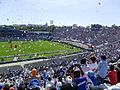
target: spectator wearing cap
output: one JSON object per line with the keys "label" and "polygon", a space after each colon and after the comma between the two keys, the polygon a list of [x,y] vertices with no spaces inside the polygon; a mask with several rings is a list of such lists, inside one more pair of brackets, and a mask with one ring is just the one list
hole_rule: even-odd
{"label": "spectator wearing cap", "polygon": [[98,64],[97,73],[97,80],[99,86],[101,84],[104,83],[104,79],[106,78],[108,70],[108,65],[106,60],[106,56],[104,55],[101,56],[101,60]]}
{"label": "spectator wearing cap", "polygon": [[117,84],[118,79],[117,81],[117,73],[113,64],[111,64],[110,67],[110,72],[109,70],[107,75],[108,79],[108,82],[112,85],[113,85]]}
{"label": "spectator wearing cap", "polygon": [[79,68],[75,66],[73,69],[74,70],[73,74],[74,72],[74,77],[73,81],[75,84],[77,88],[76,90],[87,90],[87,80],[86,76],[83,76],[82,77],[81,72]]}

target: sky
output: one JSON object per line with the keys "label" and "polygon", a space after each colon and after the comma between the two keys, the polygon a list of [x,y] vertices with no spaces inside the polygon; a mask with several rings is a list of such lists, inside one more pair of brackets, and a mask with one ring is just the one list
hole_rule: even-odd
{"label": "sky", "polygon": [[58,26],[65,25],[71,25],[76,24],[82,26],[86,26],[92,24],[96,24],[107,25],[109,26],[115,24],[120,26],[120,0],[0,0],[0,25],[7,24],[7,25],[12,24],[45,24],[46,22],[50,23],[50,20],[53,20],[55,25],[60,25]]}

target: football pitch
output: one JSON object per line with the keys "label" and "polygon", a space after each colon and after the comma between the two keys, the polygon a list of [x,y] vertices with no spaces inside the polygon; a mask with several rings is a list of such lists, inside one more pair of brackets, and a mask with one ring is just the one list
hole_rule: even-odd
{"label": "football pitch", "polygon": [[32,58],[41,57],[53,56],[57,55],[70,54],[70,53],[79,52],[80,50],[80,49],[67,44],[64,44],[59,42],[45,41],[40,40],[38,41],[18,41],[4,42],[0,42],[0,61],[6,61],[10,60],[8,61],[12,60],[11,61],[15,58],[13,57],[19,57],[17,58],[21,60],[24,59]]}

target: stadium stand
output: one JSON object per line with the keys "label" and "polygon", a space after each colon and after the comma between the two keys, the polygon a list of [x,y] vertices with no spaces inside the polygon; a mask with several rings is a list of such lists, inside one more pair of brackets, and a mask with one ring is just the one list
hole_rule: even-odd
{"label": "stadium stand", "polygon": [[[7,67],[8,71],[0,74],[1,78],[0,79],[1,84],[1,88],[6,88],[6,83],[7,84],[9,84],[7,87],[13,87],[14,89],[15,90],[25,90],[25,88],[28,90],[42,90],[46,89],[49,90],[53,90],[50,88],[54,88],[56,90],[59,88],[61,90],[65,90],[66,87],[70,88],[71,87],[73,88],[68,90],[87,90],[88,87],[91,90],[103,90],[103,88],[106,89],[111,87],[112,88],[114,84],[114,88],[117,87],[115,88],[119,87],[119,78],[117,78],[117,82],[113,84],[107,83],[106,80],[108,75],[107,74],[107,73],[102,77],[105,77],[101,79],[100,85],[98,85],[98,77],[100,78],[99,74],[97,74],[100,73],[100,69],[105,67],[101,65],[104,61],[102,60],[97,64],[96,63],[97,67],[96,69],[90,69],[90,65],[92,62],[90,63],[86,62],[85,64],[85,58],[88,62],[92,56],[93,59],[93,56],[87,54],[83,59],[79,59],[83,57],[80,57],[76,56],[67,58],[55,59],[53,60],[28,64],[26,64],[22,66]],[[120,62],[118,61],[116,66],[115,67],[117,74],[118,75],[119,75],[120,71],[119,70],[120,67],[119,66]],[[103,58],[105,59],[102,55],[101,58],[104,59]],[[108,72],[110,72],[108,68],[107,71]],[[106,58],[106,62],[107,64],[107,60]],[[110,65],[106,66],[109,67],[109,66]],[[108,89],[111,90],[113,89]],[[87,64],[87,68],[86,66]],[[89,69],[87,69],[88,67]],[[118,77],[120,76],[116,76]],[[119,90],[120,88],[119,89],[116,90]],[[102,70],[104,69],[101,69]],[[95,89],[96,88],[98,89]]]}
{"label": "stadium stand", "polygon": [[68,58],[63,57],[63,58],[56,57],[56,58],[52,60],[47,61],[49,60],[39,62],[26,64],[12,67],[6,67],[7,72],[2,73],[1,71],[0,76],[0,89],[3,90],[120,90],[120,54],[119,50],[120,44],[119,39],[120,41],[120,30],[112,28],[102,29],[98,31],[90,31],[83,28],[76,29],[76,33],[73,29],[69,28],[62,28],[62,30],[60,29],[56,30],[54,34],[54,40],[68,40],[73,41],[74,39],[79,41],[80,42],[85,44],[87,43],[91,43],[97,47],[97,45],[102,45],[95,49],[94,52],[88,54],[84,54],[84,53],[80,56],[72,56]]}
{"label": "stadium stand", "polygon": [[0,28],[0,41],[4,41],[19,40],[51,40],[52,38],[52,34],[48,31],[36,31],[28,30],[30,31],[24,30],[17,30],[13,28],[9,28],[3,29],[5,28]]}

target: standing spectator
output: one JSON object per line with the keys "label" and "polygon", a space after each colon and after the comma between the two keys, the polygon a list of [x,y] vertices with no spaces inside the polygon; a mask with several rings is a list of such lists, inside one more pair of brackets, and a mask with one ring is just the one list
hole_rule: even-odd
{"label": "standing spectator", "polygon": [[111,64],[110,67],[110,71],[108,71],[108,75],[106,76],[108,76],[108,80],[110,84],[114,85],[117,84],[117,80],[118,82],[117,77],[117,73],[115,69],[113,64]]}
{"label": "standing spectator", "polygon": [[98,64],[97,73],[98,73],[97,77],[98,85],[102,84],[103,82],[104,84],[104,79],[106,78],[108,70],[108,65],[106,60],[106,56],[104,55],[102,55],[101,58],[102,59]]}

